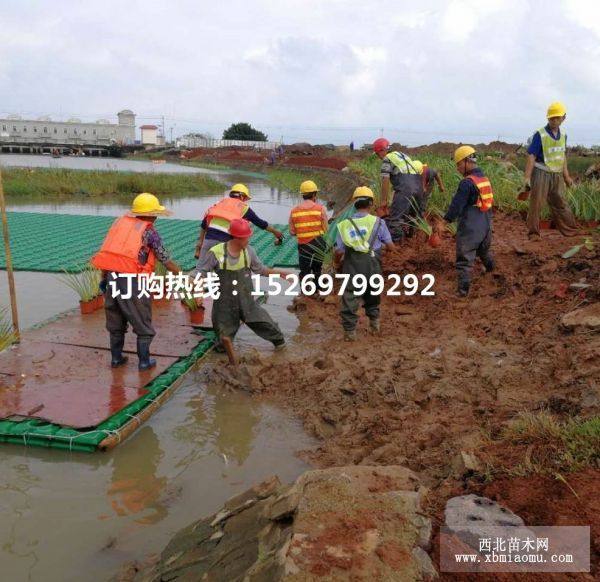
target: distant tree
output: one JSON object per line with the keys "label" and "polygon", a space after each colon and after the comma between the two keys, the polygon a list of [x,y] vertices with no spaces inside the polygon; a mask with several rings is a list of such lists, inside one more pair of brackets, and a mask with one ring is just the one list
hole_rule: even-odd
{"label": "distant tree", "polygon": [[263,141],[267,141],[267,135],[257,130],[247,123],[235,123],[223,132],[223,140]]}

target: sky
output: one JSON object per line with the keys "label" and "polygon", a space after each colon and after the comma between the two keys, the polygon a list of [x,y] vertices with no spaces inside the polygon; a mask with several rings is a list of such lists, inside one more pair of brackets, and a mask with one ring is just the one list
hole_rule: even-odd
{"label": "sky", "polygon": [[53,119],[114,119],[120,109],[132,109],[138,116],[136,124],[165,122],[167,138],[192,131],[207,132],[219,138],[224,128],[236,121],[247,121],[276,140],[363,144],[381,135],[409,146],[440,141],[486,142],[497,138],[520,143],[545,123],[545,110],[551,101],[562,100],[569,110],[565,124],[570,144],[600,144],[600,2],[596,0],[454,0],[447,1],[361,0],[146,0],[142,1],[4,0],[0,1],[0,115],[19,114],[26,118],[50,114]]}

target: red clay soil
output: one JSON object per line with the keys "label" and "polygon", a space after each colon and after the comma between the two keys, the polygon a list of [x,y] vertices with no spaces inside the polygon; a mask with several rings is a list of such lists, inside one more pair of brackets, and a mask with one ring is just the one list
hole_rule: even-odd
{"label": "red clay soil", "polygon": [[[267,360],[253,353],[246,356],[250,391],[291,408],[302,419],[307,430],[322,439],[316,449],[303,452],[303,457],[320,467],[354,464],[402,464],[417,472],[432,491],[429,514],[439,516],[448,497],[481,488],[477,485],[456,480],[450,464],[459,451],[470,451],[482,457],[508,421],[521,411],[548,409],[562,419],[576,414],[587,418],[600,413],[600,334],[585,330],[566,333],[559,324],[563,314],[600,299],[600,251],[583,251],[567,261],[560,256],[581,238],[567,239],[555,231],[544,231],[542,242],[527,242],[525,225],[519,217],[496,215],[493,242],[498,269],[492,274],[483,274],[480,264],[475,265],[470,297],[461,300],[455,296],[454,241],[448,234],[437,250],[415,237],[384,260],[385,272],[434,274],[436,297],[384,297],[382,305],[381,337],[369,336],[364,315],[359,322],[357,342],[343,343],[337,298],[329,297],[324,303],[311,298],[298,313],[300,326],[292,353]],[[599,472],[581,474],[566,477],[583,487],[579,502],[564,484],[545,479],[535,483],[526,498],[527,480],[503,480],[482,493],[496,496],[517,513],[546,525],[561,522],[561,516],[580,515],[583,523],[593,524],[596,540],[600,513],[586,509],[579,513],[588,491],[600,491]],[[592,286],[582,291],[570,289],[568,285],[584,281]],[[522,461],[523,451],[515,450],[515,464]],[[536,508],[525,500],[535,497],[540,496]],[[542,512],[546,498],[552,500]]]}

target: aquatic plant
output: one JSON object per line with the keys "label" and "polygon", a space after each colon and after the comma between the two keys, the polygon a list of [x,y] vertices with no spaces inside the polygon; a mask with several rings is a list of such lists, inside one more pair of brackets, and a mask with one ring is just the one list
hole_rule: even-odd
{"label": "aquatic plant", "polygon": [[80,272],[69,272],[65,270],[63,275],[59,276],[60,281],[77,293],[82,302],[92,301],[99,293],[99,286],[102,275],[100,271],[88,263]]}
{"label": "aquatic plant", "polygon": [[5,349],[9,346],[16,341],[16,335],[14,332],[11,321],[6,308],[0,308],[0,352]]}

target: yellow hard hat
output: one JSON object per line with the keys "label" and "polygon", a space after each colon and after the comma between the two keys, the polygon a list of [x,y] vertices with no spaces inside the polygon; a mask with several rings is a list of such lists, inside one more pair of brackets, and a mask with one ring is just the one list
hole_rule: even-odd
{"label": "yellow hard hat", "polygon": [[359,198],[369,198],[374,200],[374,194],[372,190],[368,187],[364,186],[360,186],[355,189],[352,198],[353,200]]}
{"label": "yellow hard hat", "polygon": [[233,185],[231,189],[230,188],[230,193],[236,193],[244,195],[247,199],[251,199],[251,198],[248,187],[242,183],[238,183],[238,184]]}
{"label": "yellow hard hat", "polygon": [[422,174],[423,172],[423,168],[424,164],[421,161],[417,160],[412,160],[410,163],[414,169],[415,169],[418,174]]}
{"label": "yellow hard hat", "polygon": [[560,102],[554,102],[549,105],[547,112],[547,118],[549,119],[555,117],[562,117],[566,115],[566,108],[564,104]]}
{"label": "yellow hard hat", "polygon": [[311,180],[306,180],[301,183],[300,188],[300,193],[302,194],[306,194],[316,192],[320,191],[319,190],[315,182]]}
{"label": "yellow hard hat", "polygon": [[165,207],[161,205],[157,197],[150,193],[142,193],[137,195],[133,201],[131,211],[132,214],[144,216],[154,216],[170,214]]}
{"label": "yellow hard hat", "polygon": [[464,145],[457,148],[454,153],[454,160],[456,164],[469,157],[475,155],[476,151],[472,146]]}

